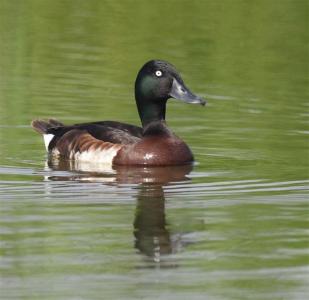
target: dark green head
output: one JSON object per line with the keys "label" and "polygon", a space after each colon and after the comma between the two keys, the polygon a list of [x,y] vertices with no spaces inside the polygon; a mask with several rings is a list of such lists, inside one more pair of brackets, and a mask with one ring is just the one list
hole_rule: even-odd
{"label": "dark green head", "polygon": [[135,84],[135,96],[139,114],[143,125],[144,126],[153,121],[165,120],[166,103],[169,98],[174,98],[190,103],[205,105],[205,101],[191,92],[185,85],[183,81],[174,66],[165,61],[157,60],[151,60],[144,65],[139,72]]}

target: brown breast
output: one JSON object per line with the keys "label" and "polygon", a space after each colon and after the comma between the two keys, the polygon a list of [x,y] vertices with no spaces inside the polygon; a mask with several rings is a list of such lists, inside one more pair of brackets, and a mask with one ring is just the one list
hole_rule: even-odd
{"label": "brown breast", "polygon": [[189,163],[193,161],[193,155],[191,151],[187,145],[181,140],[175,136],[167,137],[157,136],[152,137],[145,137],[139,142],[135,144],[126,146],[121,149],[118,153],[113,160],[113,165],[143,165],[154,166],[175,165],[179,165]]}

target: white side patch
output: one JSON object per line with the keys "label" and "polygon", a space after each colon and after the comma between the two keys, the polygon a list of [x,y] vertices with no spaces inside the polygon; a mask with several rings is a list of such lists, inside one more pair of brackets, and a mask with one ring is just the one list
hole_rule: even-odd
{"label": "white side patch", "polygon": [[74,153],[70,158],[79,161],[90,162],[94,162],[106,164],[111,164],[113,159],[117,154],[121,147],[117,146],[113,146],[108,149],[100,149],[88,151]]}
{"label": "white side patch", "polygon": [[48,148],[49,144],[53,138],[55,136],[52,134],[45,134],[43,135],[45,146],[47,152],[48,150]]}

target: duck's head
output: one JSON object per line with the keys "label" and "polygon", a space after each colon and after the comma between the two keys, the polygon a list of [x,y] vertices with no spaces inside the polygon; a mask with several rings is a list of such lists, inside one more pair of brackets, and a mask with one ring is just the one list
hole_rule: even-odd
{"label": "duck's head", "polygon": [[165,61],[159,60],[151,60],[144,65],[139,72],[135,84],[135,96],[139,114],[143,125],[144,126],[153,121],[165,120],[166,101],[170,98],[174,98],[188,103],[205,105],[206,103],[203,99],[193,94],[185,85],[179,74],[173,65]]}

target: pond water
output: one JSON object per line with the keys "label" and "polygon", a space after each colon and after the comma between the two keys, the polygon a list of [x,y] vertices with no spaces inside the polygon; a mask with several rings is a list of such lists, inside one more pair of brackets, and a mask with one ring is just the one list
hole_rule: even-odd
{"label": "pond water", "polygon": [[[308,103],[308,4],[307,0],[287,1],[173,1],[72,1],[13,1],[1,0],[0,7],[0,270],[1,299],[283,299],[305,299],[309,292],[308,245]],[[29,125],[32,119],[53,117],[67,123],[103,120],[116,120],[139,125],[133,90],[135,77],[142,64],[152,58],[164,59],[176,65],[190,89],[209,100],[206,107],[190,106],[170,100],[167,109],[167,121],[172,130],[185,140],[195,154],[196,162],[194,166],[166,168],[116,168],[109,170],[99,170],[92,166],[74,165],[67,162],[47,162],[42,139]]]}

